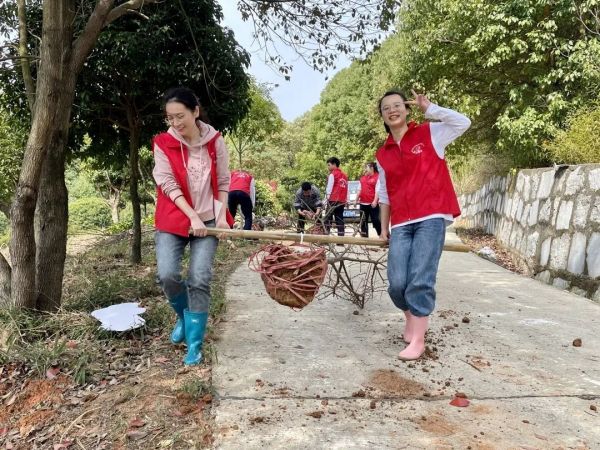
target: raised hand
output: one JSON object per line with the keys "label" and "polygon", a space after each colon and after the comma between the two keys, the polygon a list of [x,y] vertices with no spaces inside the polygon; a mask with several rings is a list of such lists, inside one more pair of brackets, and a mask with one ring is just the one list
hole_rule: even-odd
{"label": "raised hand", "polygon": [[431,101],[423,94],[418,94],[413,90],[410,91],[412,92],[414,99],[412,100],[408,100],[404,103],[406,104],[413,105],[419,107],[424,114],[431,103]]}

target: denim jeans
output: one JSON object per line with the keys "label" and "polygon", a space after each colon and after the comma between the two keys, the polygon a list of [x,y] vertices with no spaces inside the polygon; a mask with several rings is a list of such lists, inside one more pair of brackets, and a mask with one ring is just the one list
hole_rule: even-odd
{"label": "denim jeans", "polygon": [[411,224],[392,228],[389,248],[387,272],[389,285],[388,292],[394,304],[404,311],[409,310],[413,315],[421,317],[430,315],[434,308],[436,296],[435,289],[436,276],[445,238],[445,222],[443,218],[434,218]]}
{"label": "denim jeans", "polygon": [[[167,298],[172,299],[181,293],[184,289],[188,289],[188,309],[193,312],[208,312],[210,301],[210,284],[212,277],[212,266],[218,243],[218,238],[209,236],[203,238],[194,236],[184,237],[166,232],[156,231],[155,238],[158,274],[161,286]],[[189,243],[190,249],[190,259],[187,280],[182,279],[182,259],[185,249]],[[204,223],[208,227],[215,227],[215,220]]]}

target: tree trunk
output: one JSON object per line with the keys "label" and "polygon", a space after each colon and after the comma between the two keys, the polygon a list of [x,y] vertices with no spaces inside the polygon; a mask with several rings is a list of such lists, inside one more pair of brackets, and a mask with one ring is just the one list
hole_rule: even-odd
{"label": "tree trunk", "polygon": [[68,195],[64,179],[65,167],[65,141],[53,147],[47,157],[43,167],[41,183],[37,203],[35,226],[37,250],[36,255],[36,283],[38,294],[36,305],[36,309],[46,311],[55,311],[60,307],[62,294],[62,285],[66,252],[68,215]]}
{"label": "tree trunk", "polygon": [[112,223],[115,224],[119,222],[120,218],[119,205],[121,197],[121,190],[111,186],[109,189],[109,197],[108,202],[111,209],[111,215]]}
{"label": "tree trunk", "polygon": [[140,199],[138,190],[139,178],[139,165],[140,127],[140,122],[130,107],[128,114],[130,134],[129,149],[130,187],[130,197],[133,214],[133,234],[132,238],[130,260],[132,264],[137,264],[141,263],[141,214]]}
{"label": "tree trunk", "polygon": [[[38,74],[34,115],[11,210],[11,220],[12,232],[10,246],[12,268],[11,291],[11,300],[14,306],[21,307],[35,308],[38,296],[36,285],[36,246],[34,230],[34,218],[43,164],[50,148],[53,156],[62,154],[67,135],[70,115],[73,100],[76,75],[69,67],[71,48],[73,15],[75,11],[72,0],[56,0],[43,2],[43,15],[44,15],[40,53],[41,60]],[[51,240],[56,238],[50,235],[46,238]]]}
{"label": "tree trunk", "polygon": [[10,304],[11,278],[11,268],[4,256],[0,252],[0,307],[8,307]]}

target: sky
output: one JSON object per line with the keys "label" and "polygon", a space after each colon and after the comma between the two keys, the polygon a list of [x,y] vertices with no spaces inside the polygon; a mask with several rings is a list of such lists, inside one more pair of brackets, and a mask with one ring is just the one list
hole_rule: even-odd
{"label": "sky", "polygon": [[248,71],[260,83],[269,83],[277,86],[271,92],[272,99],[278,107],[283,118],[287,121],[291,121],[305,113],[319,102],[320,94],[327,83],[326,76],[330,79],[334,73],[350,65],[351,61],[342,55],[336,65],[336,69],[324,74],[314,70],[303,61],[291,48],[278,45],[279,53],[286,63],[293,65],[290,81],[286,81],[283,75],[279,74],[275,69],[266,65],[263,59],[263,55],[257,43],[252,40],[253,23],[249,22],[244,22],[237,8],[237,1],[231,0],[217,0],[223,9],[224,18],[222,25],[232,29],[238,42],[251,56],[251,65]]}

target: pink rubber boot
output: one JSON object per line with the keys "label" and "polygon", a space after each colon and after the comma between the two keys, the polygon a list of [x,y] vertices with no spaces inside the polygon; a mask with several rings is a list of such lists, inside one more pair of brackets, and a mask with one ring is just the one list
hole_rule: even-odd
{"label": "pink rubber boot", "polygon": [[407,311],[403,311],[405,316],[405,328],[403,334],[403,339],[405,343],[410,343],[412,338],[413,330],[413,325],[412,320],[414,317],[410,312],[410,310],[405,310]]}
{"label": "pink rubber boot", "polygon": [[425,343],[424,339],[428,326],[428,316],[420,317],[412,315],[411,321],[412,325],[412,331],[411,342],[404,350],[399,353],[399,359],[404,360],[416,360],[425,352]]}

